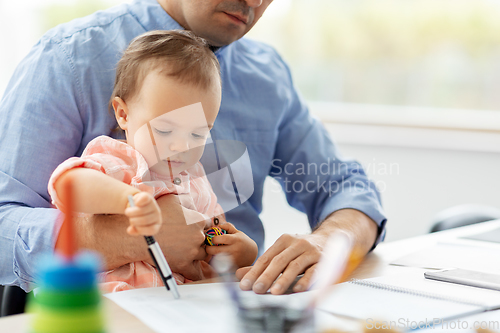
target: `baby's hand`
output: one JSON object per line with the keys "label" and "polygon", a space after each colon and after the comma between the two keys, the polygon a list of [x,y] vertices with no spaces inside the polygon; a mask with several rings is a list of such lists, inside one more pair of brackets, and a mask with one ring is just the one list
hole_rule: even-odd
{"label": "baby's hand", "polygon": [[234,263],[237,267],[243,267],[252,265],[258,254],[258,248],[256,243],[248,236],[244,233],[238,230],[229,222],[217,225],[222,229],[226,230],[228,234],[213,237],[212,242],[216,245],[221,245],[219,246],[207,246],[206,249],[207,254],[214,255],[221,253],[227,253],[232,256]]}
{"label": "baby's hand", "polygon": [[162,222],[161,211],[154,197],[146,192],[139,192],[133,196],[135,207],[127,207],[124,214],[129,218],[130,225],[127,229],[127,232],[131,235],[141,235],[150,236],[156,234],[160,229]]}

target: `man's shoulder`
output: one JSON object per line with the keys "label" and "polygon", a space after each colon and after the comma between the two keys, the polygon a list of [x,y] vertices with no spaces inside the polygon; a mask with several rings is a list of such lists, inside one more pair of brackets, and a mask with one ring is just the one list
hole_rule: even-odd
{"label": "man's shoulder", "polygon": [[264,53],[269,54],[277,54],[277,51],[270,45],[261,41],[259,41],[249,37],[244,37],[231,44],[236,46],[239,50],[243,50],[251,54],[260,54]]}
{"label": "man's shoulder", "polygon": [[115,30],[113,24],[120,24],[120,21],[133,18],[130,13],[128,4],[123,4],[104,10],[98,11],[90,15],[80,18],[75,19],[69,22],[61,24],[47,31],[41,39],[58,43],[65,42],[65,41],[70,42],[76,37],[88,37],[87,41],[91,41],[92,34],[107,33],[111,30]]}
{"label": "man's shoulder", "polygon": [[259,72],[281,76],[283,75],[288,76],[288,67],[286,63],[274,47],[262,42],[249,38],[243,38],[229,45],[228,51],[224,57],[234,65],[238,67],[245,68],[252,67]]}
{"label": "man's shoulder", "polygon": [[256,57],[266,57],[276,59],[282,61],[281,57],[274,47],[270,45],[263,42],[259,41],[246,37],[244,37],[235,42],[230,45],[232,50],[236,51],[239,56],[246,56],[251,58]]}

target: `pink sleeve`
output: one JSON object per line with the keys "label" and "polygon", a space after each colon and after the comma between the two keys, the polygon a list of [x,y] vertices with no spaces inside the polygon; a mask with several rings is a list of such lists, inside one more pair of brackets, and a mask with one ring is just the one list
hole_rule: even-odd
{"label": "pink sleeve", "polygon": [[50,195],[52,200],[52,204],[56,206],[58,209],[62,209],[63,205],[57,195],[54,185],[61,175],[67,171],[71,169],[78,168],[87,168],[96,170],[105,173],[102,165],[96,162],[89,158],[72,157],[60,164],[54,171],[51,176],[49,180],[48,187],[48,191]]}
{"label": "pink sleeve", "polygon": [[123,144],[115,140],[108,137],[98,137],[89,143],[81,157],[74,157],[70,158],[59,165],[52,174],[49,180],[48,186],[48,190],[52,200],[52,204],[59,209],[64,208],[60,199],[58,197],[54,185],[61,175],[67,171],[76,168],[84,168],[93,169],[99,171],[125,183],[130,184],[132,179],[136,175],[137,169],[137,163],[132,163],[133,157],[129,156],[135,154],[130,152],[128,148],[120,149]]}

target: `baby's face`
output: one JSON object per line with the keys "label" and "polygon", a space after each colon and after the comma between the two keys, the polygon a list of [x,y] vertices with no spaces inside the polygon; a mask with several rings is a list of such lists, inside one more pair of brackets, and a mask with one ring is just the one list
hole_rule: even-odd
{"label": "baby's face", "polygon": [[174,176],[196,164],[202,156],[205,144],[217,115],[220,105],[220,87],[216,85],[211,89],[205,89],[189,84],[179,83],[178,79],[170,78],[156,72],[151,72],[146,77],[140,92],[127,105],[129,111],[126,131],[127,135],[127,142],[144,156],[150,169],[156,173],[166,176]]}

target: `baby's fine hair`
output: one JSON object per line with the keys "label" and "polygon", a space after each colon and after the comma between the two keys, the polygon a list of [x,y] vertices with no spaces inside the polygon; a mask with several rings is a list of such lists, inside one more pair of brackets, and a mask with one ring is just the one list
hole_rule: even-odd
{"label": "baby's fine hair", "polygon": [[114,97],[119,97],[125,101],[138,93],[147,74],[156,69],[166,76],[177,78],[179,82],[192,84],[205,89],[215,84],[220,85],[220,64],[205,39],[195,36],[192,32],[183,30],[175,30],[165,31],[157,30],[145,33],[135,38],[127,47],[117,65],[114,89],[109,104],[110,109]]}

